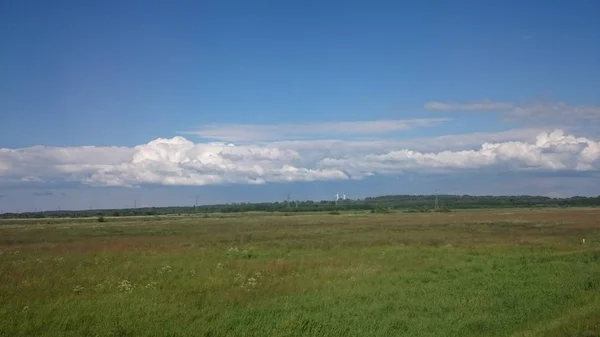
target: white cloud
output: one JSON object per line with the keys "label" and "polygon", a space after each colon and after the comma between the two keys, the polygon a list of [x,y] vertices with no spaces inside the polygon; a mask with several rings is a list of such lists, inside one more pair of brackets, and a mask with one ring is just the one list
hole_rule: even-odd
{"label": "white cloud", "polygon": [[182,132],[182,134],[191,134],[201,138],[222,141],[257,141],[289,139],[300,139],[308,137],[314,138],[315,136],[329,138],[336,137],[342,135],[380,135],[403,131],[418,127],[423,127],[439,125],[448,120],[447,118],[432,118],[430,119],[389,120],[321,123],[291,124],[280,124],[276,125],[262,124],[215,124],[206,126],[194,131]]}
{"label": "white cloud", "polygon": [[424,108],[428,110],[451,111],[499,111],[511,109],[514,105],[510,103],[500,102],[496,102],[489,100],[480,101],[465,103],[445,102],[433,101],[425,103]]}
{"label": "white cloud", "polygon": [[600,143],[586,138],[565,135],[562,130],[556,130],[550,133],[540,133],[535,142],[529,142],[511,141],[499,143],[485,143],[477,150],[422,152],[406,149],[402,149],[382,154],[369,154],[353,156],[347,156],[343,158],[325,158],[318,163],[316,167],[332,169],[344,169],[352,177],[362,177],[369,174],[378,173],[389,174],[407,171],[432,172],[442,172],[472,169],[494,169],[499,171],[514,170],[564,170],[583,171],[600,169]]}
{"label": "white cloud", "polygon": [[564,122],[600,121],[600,107],[587,105],[572,106],[560,101],[556,102],[541,102],[519,103],[497,102],[486,100],[477,102],[465,103],[431,102],[427,102],[423,107],[428,110],[449,111],[494,111],[501,112],[508,120],[541,123],[547,123],[549,119]]}
{"label": "white cloud", "polygon": [[507,112],[507,118],[513,120],[525,120],[538,122],[542,122],[549,118],[555,119],[565,122],[579,122],[600,121],[600,107],[594,106],[570,106],[563,102],[555,102],[551,103],[535,103],[516,106]]}
{"label": "white cloud", "polygon": [[600,169],[600,143],[591,139],[566,135],[563,131],[541,132],[536,129],[518,129],[497,133],[481,133],[421,139],[376,141],[370,140],[335,140],[285,141],[235,145],[224,143],[194,143],[182,137],[162,138],[133,147],[35,147],[16,149],[0,149],[0,182],[21,182],[36,183],[65,181],[100,186],[134,186],[148,184],[171,185],[261,184],[274,182],[358,179],[375,174],[396,174],[404,172],[449,172],[475,170],[503,171],[512,170],[543,170],[596,171]]}

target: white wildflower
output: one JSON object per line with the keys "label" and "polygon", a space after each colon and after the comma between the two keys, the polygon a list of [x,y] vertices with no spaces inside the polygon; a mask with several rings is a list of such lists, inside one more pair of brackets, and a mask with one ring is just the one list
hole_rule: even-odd
{"label": "white wildflower", "polygon": [[241,288],[249,290],[251,288],[255,288],[258,284],[257,279],[253,277],[250,277],[244,282],[240,285]]}
{"label": "white wildflower", "polygon": [[224,268],[224,264],[222,263],[218,263],[217,265],[217,269],[223,269]]}
{"label": "white wildflower", "polygon": [[117,289],[122,292],[130,293],[132,292],[134,288],[130,281],[126,280],[123,280],[117,285]]}
{"label": "white wildflower", "polygon": [[157,283],[155,282],[151,282],[147,284],[143,287],[146,289],[152,290],[156,289],[156,287]]}
{"label": "white wildflower", "polygon": [[84,290],[83,286],[79,285],[78,285],[72,290],[76,293],[80,293]]}
{"label": "white wildflower", "polygon": [[170,272],[172,271],[172,267],[170,265],[166,265],[162,267],[158,270],[159,274],[171,273]]}

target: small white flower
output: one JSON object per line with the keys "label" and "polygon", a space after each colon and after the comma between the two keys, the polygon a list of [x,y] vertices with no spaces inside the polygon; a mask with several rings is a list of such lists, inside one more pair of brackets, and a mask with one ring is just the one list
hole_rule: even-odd
{"label": "small white flower", "polygon": [[122,280],[117,286],[117,289],[122,292],[129,293],[131,293],[132,292],[134,288],[130,281],[126,280]]}
{"label": "small white flower", "polygon": [[217,264],[217,269],[223,269],[224,268],[224,264],[220,263]]}
{"label": "small white flower", "polygon": [[166,265],[162,267],[159,270],[159,274],[170,273],[172,271],[172,267],[170,265]]}
{"label": "small white flower", "polygon": [[72,290],[77,293],[81,293],[84,289],[83,286],[79,285],[78,285]]}

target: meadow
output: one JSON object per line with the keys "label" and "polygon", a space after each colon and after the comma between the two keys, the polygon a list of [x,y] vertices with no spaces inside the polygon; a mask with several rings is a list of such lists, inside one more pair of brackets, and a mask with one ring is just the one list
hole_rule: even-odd
{"label": "meadow", "polygon": [[600,336],[600,208],[575,209],[519,209],[460,211],[445,213],[394,213],[290,214],[260,213],[106,218],[104,223],[91,219],[9,219],[0,221],[0,336],[438,336]]}

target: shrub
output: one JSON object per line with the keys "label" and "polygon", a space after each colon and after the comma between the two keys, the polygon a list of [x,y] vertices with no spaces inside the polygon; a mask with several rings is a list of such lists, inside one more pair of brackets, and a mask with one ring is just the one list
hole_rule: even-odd
{"label": "shrub", "polygon": [[377,209],[373,209],[372,208],[371,213],[375,213],[386,214],[391,213],[391,210],[388,208],[380,207],[375,208]]}
{"label": "shrub", "polygon": [[101,222],[99,223],[105,222],[105,218],[103,216],[99,216],[97,219],[97,222]]}

